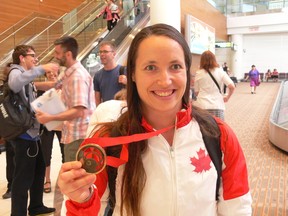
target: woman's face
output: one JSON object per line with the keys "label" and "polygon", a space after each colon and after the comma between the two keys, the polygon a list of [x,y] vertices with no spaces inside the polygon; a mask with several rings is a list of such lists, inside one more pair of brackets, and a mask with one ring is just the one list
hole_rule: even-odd
{"label": "woman's face", "polygon": [[175,41],[165,36],[150,36],[142,41],[138,48],[135,71],[132,78],[136,85],[139,96],[142,103],[143,111],[147,113],[160,112],[162,113],[167,112],[178,112],[182,107],[182,100],[186,87],[187,81],[186,68],[184,54],[182,47]]}
{"label": "woman's face", "polygon": [[55,72],[51,71],[47,71],[49,72],[46,72],[46,76],[49,82],[50,81],[56,81],[57,79],[57,72],[53,71]]}

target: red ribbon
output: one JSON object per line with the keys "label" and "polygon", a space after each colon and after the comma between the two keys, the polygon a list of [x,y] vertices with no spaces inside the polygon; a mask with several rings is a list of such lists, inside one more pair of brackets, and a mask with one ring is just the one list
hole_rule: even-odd
{"label": "red ribbon", "polygon": [[123,164],[125,164],[128,160],[128,149],[127,144],[130,143],[148,139],[163,133],[174,127],[174,125],[169,127],[147,133],[135,134],[129,136],[113,137],[97,137],[87,138],[82,142],[81,146],[82,146],[95,143],[102,147],[102,148],[114,146],[118,145],[122,145],[122,149],[119,158],[114,157],[110,156],[107,156],[107,165],[114,167],[118,167]]}

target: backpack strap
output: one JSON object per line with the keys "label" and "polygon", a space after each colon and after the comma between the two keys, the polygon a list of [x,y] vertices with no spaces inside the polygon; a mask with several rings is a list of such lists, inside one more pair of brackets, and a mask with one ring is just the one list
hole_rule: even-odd
{"label": "backpack strap", "polygon": [[124,75],[124,72],[125,66],[121,66],[119,70],[119,75]]}
{"label": "backpack strap", "polygon": [[[119,77],[121,75],[125,75],[124,72],[125,68],[126,67],[121,65],[119,71]],[[126,85],[122,84],[120,84],[122,88],[126,88]]]}
{"label": "backpack strap", "polygon": [[[30,112],[31,112],[30,102],[29,91],[29,83],[25,85],[24,87],[24,91],[25,91],[23,95],[22,93],[22,97],[20,92],[21,92],[20,90],[19,94],[22,98],[24,102],[25,100],[26,102],[26,98],[23,98],[23,96],[24,94],[27,98],[27,102],[25,103],[28,108],[29,108]],[[22,73],[26,72],[21,69],[22,68],[15,67],[11,66],[13,67],[10,67],[9,72],[7,74],[7,78],[5,82],[6,82],[9,90],[12,91],[9,87],[8,82],[9,77],[10,73],[13,69],[17,69],[21,71]]]}
{"label": "backpack strap", "polygon": [[[201,127],[200,128],[203,138],[204,143],[210,157],[217,171],[218,177],[217,176],[216,189],[216,200],[218,200],[219,195],[220,181],[222,170],[222,153],[220,145],[220,137],[213,137],[209,136],[202,132]],[[213,124],[220,130],[217,123],[215,119],[211,116],[209,119],[211,120],[211,124]]]}

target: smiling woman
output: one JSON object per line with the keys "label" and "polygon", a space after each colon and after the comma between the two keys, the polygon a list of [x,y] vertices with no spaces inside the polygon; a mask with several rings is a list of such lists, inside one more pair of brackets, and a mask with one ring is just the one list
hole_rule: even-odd
{"label": "smiling woman", "polygon": [[[82,147],[94,140],[104,143],[112,144],[109,140],[115,144],[115,140],[125,138],[127,144],[105,148],[107,156],[107,168],[95,176],[84,171],[80,161],[71,162],[62,165],[59,176],[58,184],[62,192],[71,199],[66,203],[68,215],[79,215],[82,211],[88,215],[96,214],[103,215],[108,203],[110,207],[108,215],[118,216],[123,215],[145,216],[156,215],[190,215],[192,211],[195,215],[204,216],[229,215],[232,211],[235,216],[251,216],[251,198],[248,185],[247,170],[244,156],[237,139],[232,130],[219,119],[215,119],[206,112],[196,107],[191,106],[189,98],[191,56],[189,48],[183,36],[174,28],[165,24],[157,24],[143,29],[136,35],[130,46],[127,62],[127,111],[122,113],[116,121],[96,125],[92,138],[83,142]],[[221,166],[225,161],[225,168],[218,172],[202,137],[209,137],[222,145],[215,148],[224,156],[217,157]]]}
{"label": "smiling woman", "polygon": [[[150,121],[158,120],[154,122],[154,128],[158,129],[162,128],[164,124],[172,125],[176,119],[172,118],[166,118],[167,113],[172,115],[170,116],[175,116],[178,111],[182,108],[182,98],[186,89],[187,77],[187,69],[185,63],[184,53],[179,43],[165,36],[156,36],[152,35],[144,40],[140,44],[137,56],[135,72],[132,75],[133,81],[137,87],[137,90],[143,106],[141,107],[146,110],[143,114],[146,119]],[[166,101],[167,103],[163,106]],[[165,123],[166,121],[170,122]]]}

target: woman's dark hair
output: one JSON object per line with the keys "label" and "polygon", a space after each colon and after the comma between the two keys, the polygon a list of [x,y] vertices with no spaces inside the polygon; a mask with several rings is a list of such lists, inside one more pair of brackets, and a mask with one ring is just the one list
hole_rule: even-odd
{"label": "woman's dark hair", "polygon": [[[141,101],[135,83],[132,79],[132,75],[135,73],[136,67],[136,61],[138,54],[138,50],[140,45],[143,41],[151,36],[162,36],[167,37],[177,42],[183,49],[185,61],[187,78],[186,89],[182,99],[183,106],[189,106],[190,75],[191,59],[191,53],[188,45],[181,33],[171,26],[164,24],[157,24],[143,29],[136,35],[131,44],[129,49],[127,63],[127,101],[128,111],[121,115],[117,121],[112,123],[107,123],[102,126],[100,130],[100,135],[109,133],[111,137],[135,134],[146,132],[145,131],[141,124],[142,116],[142,112]],[[147,140],[136,142],[128,145],[129,155],[129,159],[125,166],[122,182],[121,195],[121,215],[123,215],[125,210],[127,215],[134,216],[141,216],[140,211],[141,196],[146,182],[146,175],[141,157],[147,148]],[[108,166],[107,169],[109,182],[110,196],[109,202],[112,207],[112,214],[115,203],[115,181],[117,174],[117,169]],[[119,147],[107,148],[107,155],[119,156],[121,149]],[[201,114],[208,116],[208,114],[196,108],[192,113],[196,120],[201,120]],[[207,131],[212,130],[208,127]]]}
{"label": "woman's dark hair", "polygon": [[[184,53],[187,79],[186,88],[183,98],[183,105],[189,105],[190,78],[191,56],[189,47],[182,34],[172,26],[164,24],[158,24],[150,26],[143,29],[136,35],[131,44],[129,49],[127,61],[127,101],[128,111],[125,118],[128,119],[129,131],[130,134],[141,133],[145,132],[141,125],[142,113],[141,101],[137,89],[135,82],[131,79],[136,69],[136,60],[138,56],[138,50],[140,45],[143,41],[151,36],[163,36],[171,39],[177,42],[182,48]],[[146,176],[141,158],[141,156],[147,147],[147,141],[140,141],[140,142],[129,145],[129,160],[125,167],[125,170],[123,175],[121,203],[121,213],[123,213],[124,206],[128,215],[140,216],[140,206],[142,193],[146,180]]]}
{"label": "woman's dark hair", "polygon": [[130,108],[140,111],[141,109],[141,104],[135,82],[133,82],[132,78],[132,74],[135,73],[137,54],[138,56],[138,49],[141,42],[150,36],[154,35],[159,36],[164,36],[169,38],[177,42],[182,48],[184,53],[187,79],[186,90],[183,97],[183,102],[186,106],[189,102],[190,80],[191,55],[189,47],[185,39],[181,33],[177,30],[171,26],[164,24],[155,24],[157,25],[150,26],[143,29],[136,35],[132,42],[128,53],[127,66],[127,97],[128,111]]}

